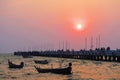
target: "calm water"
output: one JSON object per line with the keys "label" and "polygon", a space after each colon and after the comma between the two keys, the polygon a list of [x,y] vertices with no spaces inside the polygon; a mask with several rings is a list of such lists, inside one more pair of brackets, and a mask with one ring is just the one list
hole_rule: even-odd
{"label": "calm water", "polygon": [[[91,61],[84,60],[68,59],[49,58],[45,57],[39,57],[27,58],[23,58],[19,56],[15,56],[8,54],[10,55],[0,55],[0,80],[120,80],[120,63],[110,62]],[[56,68],[59,67],[59,63],[62,59],[63,62],[62,67],[66,67],[69,62],[72,62],[73,66],[73,74],[69,75],[61,75],[49,73],[38,73],[33,66],[36,65],[33,60],[44,60],[46,59],[50,61],[50,63],[46,65],[38,64],[37,65],[37,66],[40,66],[42,68],[51,68],[51,64],[53,64],[55,69]],[[9,69],[8,66],[7,61],[8,59],[12,60],[14,63],[18,64],[22,61],[26,62],[25,63],[25,67],[22,69]]]}

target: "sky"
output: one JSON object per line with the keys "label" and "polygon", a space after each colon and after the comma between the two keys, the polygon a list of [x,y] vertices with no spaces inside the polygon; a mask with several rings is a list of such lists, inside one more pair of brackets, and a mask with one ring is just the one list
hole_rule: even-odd
{"label": "sky", "polygon": [[[70,44],[69,49],[73,49],[77,50],[84,49],[85,47],[85,38],[87,38],[87,49],[90,49],[91,43],[91,37],[93,37],[93,45],[94,49],[98,44],[96,46],[96,42],[100,34],[100,47],[105,47],[110,46],[112,50],[113,49],[120,48],[119,41],[120,43],[120,8],[120,0],[0,0],[0,53],[11,53],[15,51],[32,50],[43,50],[62,49],[63,47],[63,43],[65,44],[66,42]],[[79,31],[76,27],[79,23],[82,27]]]}

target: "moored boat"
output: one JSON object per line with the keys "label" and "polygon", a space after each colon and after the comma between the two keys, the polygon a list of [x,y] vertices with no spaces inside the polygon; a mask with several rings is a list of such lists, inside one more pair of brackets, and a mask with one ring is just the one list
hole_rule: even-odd
{"label": "moored boat", "polygon": [[24,66],[24,62],[21,62],[19,65],[12,63],[13,62],[8,59],[8,62],[9,68],[23,68]]}
{"label": "moored boat", "polygon": [[27,55],[22,55],[23,58],[33,58],[33,56]]}
{"label": "moored boat", "polygon": [[50,63],[46,60],[35,60],[33,61],[37,64],[47,64]]}
{"label": "moored boat", "polygon": [[51,72],[49,73],[62,74],[66,74],[67,75],[72,73],[72,63],[69,63],[69,66],[66,68],[59,68],[51,69],[53,68],[49,69],[43,69],[39,67],[34,66],[35,68],[38,72],[39,73],[47,73]]}

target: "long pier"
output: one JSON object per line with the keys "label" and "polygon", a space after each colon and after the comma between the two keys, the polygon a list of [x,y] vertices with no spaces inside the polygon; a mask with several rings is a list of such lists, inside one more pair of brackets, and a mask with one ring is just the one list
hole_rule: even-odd
{"label": "long pier", "polygon": [[88,60],[103,61],[116,62],[120,62],[120,50],[110,50],[109,46],[107,49],[104,48],[92,50],[83,50],[77,51],[71,50],[73,51],[68,50],[64,51],[65,50],[55,50],[41,51],[22,51],[14,52],[14,55],[20,56],[25,55],[37,56],[50,57],[66,58],[75,59]]}

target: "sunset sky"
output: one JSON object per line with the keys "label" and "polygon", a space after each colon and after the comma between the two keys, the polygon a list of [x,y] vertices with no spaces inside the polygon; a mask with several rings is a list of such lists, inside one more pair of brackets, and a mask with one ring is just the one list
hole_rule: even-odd
{"label": "sunset sky", "polygon": [[[0,0],[0,53],[6,53],[13,52],[19,50],[38,50],[43,49],[41,50],[52,49],[58,49],[59,47],[59,41],[61,45],[62,48],[62,43],[66,41],[70,42],[70,49],[80,50],[85,48],[85,38],[87,38],[88,42],[87,48],[89,49],[90,47],[91,37],[93,37],[94,47],[95,49],[96,37],[97,39],[100,34],[101,38],[101,47],[105,47],[109,46],[113,49],[120,48],[120,0]],[[80,24],[83,27],[79,31],[76,27]]]}

